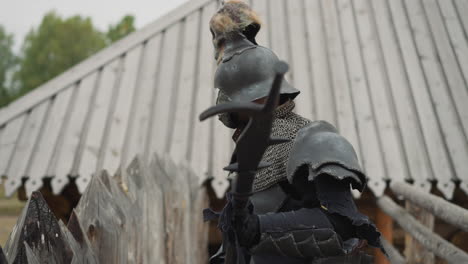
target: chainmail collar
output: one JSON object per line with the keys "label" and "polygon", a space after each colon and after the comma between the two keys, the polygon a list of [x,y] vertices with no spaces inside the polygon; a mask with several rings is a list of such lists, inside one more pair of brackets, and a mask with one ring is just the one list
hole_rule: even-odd
{"label": "chainmail collar", "polygon": [[[284,103],[276,108],[273,114],[274,118],[276,119],[280,118],[281,119],[285,118],[288,114],[292,113],[292,112],[295,107],[295,102],[292,100],[288,100],[288,101]],[[237,128],[234,133],[232,137],[232,139],[236,142],[241,133],[243,129],[244,128]]]}
{"label": "chainmail collar", "polygon": [[289,114],[292,112],[295,107],[295,102],[292,100],[288,100],[288,101],[284,103],[275,109],[274,116],[276,118],[284,118]]}
{"label": "chainmail collar", "polygon": [[[291,149],[298,131],[303,127],[310,123],[311,121],[298,115],[293,112],[295,105],[294,101],[290,100],[277,108],[274,113],[275,120],[273,120],[271,136],[273,137],[286,138],[292,141],[285,143],[268,147],[263,156],[262,162],[267,162],[273,165],[258,171],[255,177],[253,185],[253,192],[259,192],[267,189],[279,182],[287,179],[286,172],[286,167],[289,156],[289,153]],[[242,130],[237,128],[232,139],[237,140]]]}

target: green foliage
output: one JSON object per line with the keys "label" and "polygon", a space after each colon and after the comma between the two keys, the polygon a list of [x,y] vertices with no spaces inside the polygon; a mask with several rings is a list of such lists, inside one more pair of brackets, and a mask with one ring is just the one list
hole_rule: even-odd
{"label": "green foliage", "polygon": [[78,16],[63,19],[52,11],[46,14],[37,30],[31,30],[26,37],[22,49],[23,56],[22,58],[19,71],[15,74],[15,78],[20,84],[20,95],[25,93],[33,89],[64,71],[103,48],[106,44],[105,36],[98,31],[93,26],[90,18],[85,18]]}
{"label": "green foliage", "polygon": [[112,43],[122,38],[132,32],[135,31],[134,20],[135,20],[134,16],[128,15],[126,15],[120,22],[115,25],[110,25],[106,35],[108,40],[111,44]]}
{"label": "green foliage", "polygon": [[[109,27],[108,31],[104,33],[99,32],[93,25],[89,17],[74,16],[64,19],[52,11],[45,15],[39,27],[30,31],[25,38],[22,48],[22,55],[19,60],[11,51],[13,40],[12,36],[7,34],[0,25],[0,108],[18,97],[34,89],[68,69],[106,46],[135,31],[134,17],[129,15],[123,17],[121,21]],[[7,84],[5,82],[8,70],[12,74],[12,69],[19,64],[12,78],[14,82]],[[11,89],[14,83],[16,89]]]}
{"label": "green foliage", "polygon": [[13,69],[17,63],[17,57],[13,54],[12,50],[13,42],[13,36],[7,33],[4,28],[0,24],[0,107],[8,103],[10,99],[10,92],[8,89],[9,84],[7,84],[7,76]]}

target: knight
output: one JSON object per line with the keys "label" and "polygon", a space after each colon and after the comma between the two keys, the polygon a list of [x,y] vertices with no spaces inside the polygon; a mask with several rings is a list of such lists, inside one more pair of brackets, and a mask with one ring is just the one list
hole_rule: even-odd
{"label": "knight", "polygon": [[[364,215],[358,211],[351,193],[351,188],[362,192],[366,184],[366,177],[359,163],[353,146],[341,135],[333,125],[325,121],[311,121],[293,112],[295,105],[294,100],[301,92],[283,79],[281,83],[277,105],[273,113],[270,137],[288,139],[285,143],[268,146],[261,158],[262,163],[271,164],[256,171],[248,201],[250,206],[244,210],[235,213],[232,221],[238,242],[248,255],[248,263],[262,264],[289,263],[309,263],[326,258],[331,259],[354,255],[366,244],[382,249],[380,234],[373,223]],[[211,19],[210,25],[215,51],[215,58],[218,64],[215,76],[215,86],[218,90],[217,104],[251,102],[261,105],[265,103],[271,89],[278,59],[274,52],[257,44],[255,37],[261,26],[260,20],[253,10],[242,1],[231,0],[226,2]],[[218,118],[224,125],[234,130],[233,139],[236,141],[248,125],[249,118],[241,114],[231,113],[221,113]],[[225,251],[222,247],[218,253],[211,258],[210,263],[224,263]]]}

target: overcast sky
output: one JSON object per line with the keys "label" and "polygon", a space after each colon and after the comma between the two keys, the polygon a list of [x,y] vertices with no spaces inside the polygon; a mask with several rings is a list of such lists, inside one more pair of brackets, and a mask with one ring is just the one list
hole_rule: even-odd
{"label": "overcast sky", "polygon": [[18,52],[25,36],[32,27],[37,28],[41,21],[44,14],[51,10],[54,10],[63,17],[68,17],[76,14],[91,17],[94,25],[101,31],[106,31],[109,24],[114,24],[120,20],[124,15],[129,14],[134,15],[136,19],[135,23],[138,29],[152,22],[169,11],[177,7],[188,0],[106,0],[0,0],[0,24],[3,25],[7,32],[14,34],[15,40],[15,45],[14,50]]}

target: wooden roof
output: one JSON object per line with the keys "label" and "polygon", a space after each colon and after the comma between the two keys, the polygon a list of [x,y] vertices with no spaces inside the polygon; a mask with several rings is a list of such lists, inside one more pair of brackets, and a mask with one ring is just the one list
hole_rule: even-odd
{"label": "wooden roof", "polygon": [[[287,77],[302,92],[297,101],[297,111],[310,119],[324,119],[336,125],[342,134],[353,143],[369,178],[369,187],[377,196],[382,194],[388,181],[409,181],[427,192],[433,182],[448,199],[452,197],[455,184],[459,182],[462,189],[468,192],[468,2],[462,0],[252,0],[251,4],[265,21],[257,39],[260,44],[271,48],[292,67]],[[212,80],[215,68],[208,20],[218,7],[217,0],[191,0],[171,13],[102,51],[0,110],[0,174],[6,176],[6,194],[10,195],[25,181],[27,193],[42,187],[42,178],[51,177],[54,192],[59,193],[69,180],[68,176],[76,177],[80,191],[84,190],[93,174],[105,168],[112,174],[121,166],[126,167],[137,153],[149,161],[152,152],[170,155],[176,162],[187,162],[201,178],[214,177],[213,185],[220,196],[228,185],[222,167],[227,164],[233,145],[230,140],[230,131],[215,120],[201,123],[196,119],[199,113],[214,103],[215,93]]]}

